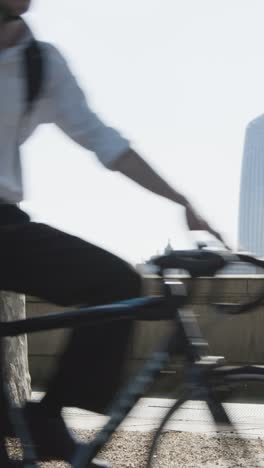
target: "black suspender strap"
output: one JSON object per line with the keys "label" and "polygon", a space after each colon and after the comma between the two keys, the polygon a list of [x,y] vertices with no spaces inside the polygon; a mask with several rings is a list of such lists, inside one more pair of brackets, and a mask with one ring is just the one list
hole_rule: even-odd
{"label": "black suspender strap", "polygon": [[27,47],[24,52],[25,75],[26,81],[26,112],[29,112],[31,110],[34,103],[39,96],[43,86],[44,78],[44,74],[43,53],[39,44],[35,39],[32,39]]}

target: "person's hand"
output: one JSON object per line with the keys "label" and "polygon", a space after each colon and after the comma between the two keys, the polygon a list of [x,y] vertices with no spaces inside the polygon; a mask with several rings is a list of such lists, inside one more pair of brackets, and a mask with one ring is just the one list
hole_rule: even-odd
{"label": "person's hand", "polygon": [[201,217],[190,203],[187,203],[185,207],[186,209],[186,218],[187,224],[190,230],[193,231],[206,231],[210,233],[211,234],[223,244],[226,248],[230,250],[230,248],[226,243],[223,238],[222,235],[212,228],[207,221],[206,221]]}

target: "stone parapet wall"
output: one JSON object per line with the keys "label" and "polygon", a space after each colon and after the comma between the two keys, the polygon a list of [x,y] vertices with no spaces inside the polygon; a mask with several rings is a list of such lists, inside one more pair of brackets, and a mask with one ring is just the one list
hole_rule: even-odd
{"label": "stone parapet wall", "polygon": [[[211,354],[225,356],[230,363],[253,363],[264,364],[264,304],[253,312],[249,314],[237,316],[219,316],[210,309],[207,302],[231,302],[238,303],[253,299],[258,291],[264,287],[264,276],[254,275],[247,277],[226,276],[214,278],[197,279],[192,301],[192,308],[196,314],[203,333],[209,343]],[[63,348],[69,332],[64,330],[34,333],[29,338],[29,361],[33,386],[42,387],[56,364],[57,359]],[[169,333],[173,323],[166,321],[162,322],[137,322],[135,336],[130,348],[128,367],[132,369],[140,365],[157,345],[161,339]],[[50,312],[56,312],[66,310],[61,308],[32,298],[27,298],[27,317],[40,316]],[[149,295],[161,294],[162,285],[160,279],[154,276],[144,278],[144,294]],[[190,279],[179,276],[179,280],[184,282],[187,289],[191,287]],[[180,361],[171,363],[171,367],[177,367]]]}

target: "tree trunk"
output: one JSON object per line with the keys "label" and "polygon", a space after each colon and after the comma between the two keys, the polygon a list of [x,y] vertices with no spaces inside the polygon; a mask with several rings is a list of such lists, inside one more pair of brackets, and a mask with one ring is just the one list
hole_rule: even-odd
{"label": "tree trunk", "polygon": [[[8,338],[4,338],[3,343],[3,373],[4,381],[10,397],[11,401],[19,405],[31,397],[31,383],[28,364],[28,348],[26,335],[20,335],[22,336]],[[26,318],[25,303],[25,297],[26,296],[9,292],[0,292],[0,320],[4,321],[22,319]]]}

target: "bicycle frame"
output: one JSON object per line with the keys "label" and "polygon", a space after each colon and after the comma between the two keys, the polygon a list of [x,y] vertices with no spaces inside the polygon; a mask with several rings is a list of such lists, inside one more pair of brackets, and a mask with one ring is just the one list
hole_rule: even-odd
{"label": "bicycle frame", "polygon": [[[138,298],[105,306],[90,307],[57,314],[49,314],[43,317],[0,323],[0,337],[17,335],[59,328],[71,328],[99,320],[173,320],[172,331],[145,363],[143,367],[136,377],[132,379],[128,386],[122,390],[109,410],[109,420],[90,443],[77,449],[71,465],[74,468],[86,468],[89,464],[113,434],[135,404],[145,393],[149,387],[174,355],[183,354],[186,359],[182,394],[163,419],[155,435],[149,455],[147,466],[151,467],[152,459],[160,433],[174,412],[182,406],[188,399],[199,398],[206,402],[217,425],[224,424],[235,430],[223,406],[219,395],[215,394],[215,390],[224,383],[242,382],[246,380],[264,380],[264,371],[254,366],[248,366],[232,368],[223,365],[223,358],[219,356],[210,356],[207,343],[203,338],[195,316],[187,306],[191,301],[191,294],[180,294],[174,287],[173,283],[165,281],[164,296]],[[30,450],[30,437],[28,433],[26,423],[20,410],[11,407],[3,385],[0,365],[0,395],[8,410],[8,417],[13,424],[16,434],[20,439],[24,448],[24,457],[23,466],[28,468],[36,466],[36,459],[34,451]],[[12,415],[14,411],[20,418],[19,425]],[[0,431],[0,440],[4,438],[4,433]],[[0,450],[0,455],[4,449],[1,443]]]}
{"label": "bicycle frame", "polygon": [[[165,320],[172,319],[175,313],[175,309],[185,302],[186,298],[180,295],[175,297],[165,296],[158,296],[133,299],[104,306],[88,307],[56,314],[52,313],[42,317],[36,317],[9,322],[2,322],[0,325],[0,339],[4,337],[13,337],[22,334],[43,331],[60,328],[74,328],[74,326],[78,326],[104,320]],[[31,450],[32,445],[26,423],[19,408],[14,408],[9,401],[8,395],[4,387],[0,365],[0,392],[1,400],[7,409],[7,419],[13,425],[15,433],[20,440],[24,449],[24,462],[23,466],[28,467],[35,466],[36,457],[33,449]],[[166,360],[160,359],[159,360],[156,355],[154,369],[152,363],[149,372],[149,378],[152,382],[157,374],[166,364]],[[130,405],[123,411],[121,420],[123,420],[127,413],[132,407],[137,399],[144,394],[145,386],[140,385],[136,393],[130,401]],[[0,446],[0,455],[2,452],[2,459],[6,460],[6,467],[8,467],[8,459],[3,443]],[[73,461],[72,467],[83,466],[78,461]],[[92,459],[88,457],[85,462],[84,466]],[[111,434],[109,432],[109,437],[115,429],[112,424]],[[0,432],[0,439],[6,436]]]}

